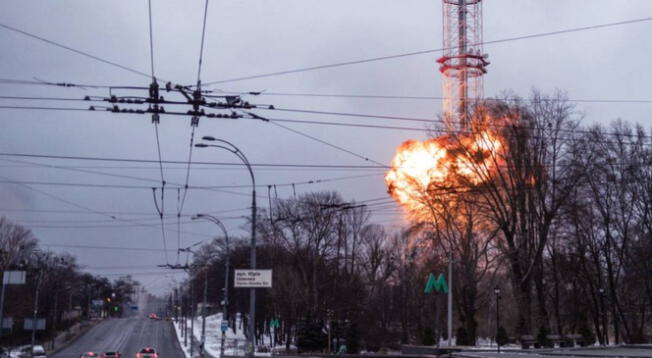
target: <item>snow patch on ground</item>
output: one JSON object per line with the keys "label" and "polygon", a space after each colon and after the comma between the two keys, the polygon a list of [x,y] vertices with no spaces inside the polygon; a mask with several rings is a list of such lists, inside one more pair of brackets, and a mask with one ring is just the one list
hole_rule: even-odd
{"label": "snow patch on ground", "polygon": [[[235,321],[235,327],[230,327],[226,330],[224,338],[224,355],[245,355],[247,344],[247,339],[244,333],[245,328],[242,321],[241,316],[237,313]],[[213,357],[220,357],[222,338],[221,324],[222,320],[222,313],[206,316],[206,327],[205,332],[206,338],[205,349],[208,354]],[[193,334],[197,342],[201,342],[202,330],[202,316],[197,316],[194,321]],[[271,346],[271,342],[269,337],[263,337],[262,341],[257,342],[257,346]],[[271,353],[263,352],[256,352],[255,356],[271,356]],[[188,319],[187,323],[189,328],[192,320]],[[284,349],[284,347],[278,347]]]}
{"label": "snow patch on ground", "polygon": [[179,322],[173,321],[173,326],[175,330],[177,339],[182,350],[183,351],[186,358],[192,358],[190,354],[190,347],[188,346],[184,346],[182,337],[181,328],[181,322]]}

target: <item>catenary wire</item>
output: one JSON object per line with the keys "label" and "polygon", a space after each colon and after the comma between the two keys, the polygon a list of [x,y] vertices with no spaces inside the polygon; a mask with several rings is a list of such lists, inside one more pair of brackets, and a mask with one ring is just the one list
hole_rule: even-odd
{"label": "catenary wire", "polygon": [[[209,85],[232,82],[277,76],[338,67],[374,62],[426,54],[440,52],[450,49],[456,49],[457,47],[445,48],[431,49],[378,57],[348,61],[334,63],[273,72],[227,79],[219,80],[208,82],[204,85]],[[652,21],[652,17],[647,17],[616,22],[586,26],[532,34],[487,41],[471,44],[468,46],[475,46],[495,44],[520,40],[551,36],[569,33],[630,24],[643,22]]]}
{"label": "catenary wire", "polygon": [[[156,227],[159,225],[152,225],[144,223],[139,222],[135,220],[121,218],[115,215],[106,213],[75,202],[47,192],[39,189],[34,188],[28,184],[14,183],[29,190],[40,194],[48,197],[57,201],[65,203],[69,205],[89,212],[97,215],[107,217],[115,220],[147,227]],[[187,234],[192,235],[210,237],[210,235],[206,235],[197,233],[186,232]],[[10,182],[10,179],[5,177],[0,176],[0,178]]]}
{"label": "catenary wire", "polygon": [[326,141],[313,136],[303,132],[283,125],[275,122],[269,122],[272,124],[286,130],[302,136],[323,144],[338,150],[349,154],[364,160],[370,162],[390,168],[379,162],[364,156],[342,147]]}
{"label": "catenary wire", "polygon": [[[369,118],[373,118],[422,122],[429,123],[440,124],[445,122],[440,119],[414,118],[409,117],[356,113],[335,112],[304,110],[296,110],[299,111],[309,111],[315,114]],[[8,106],[0,106],[0,109],[38,110],[60,110],[83,111],[88,111],[100,113],[113,113],[106,111],[100,111],[78,108],[44,107]],[[590,130],[572,129],[565,129],[561,128],[555,130],[561,133],[579,134],[582,133],[586,134],[591,132]],[[347,124],[340,122],[331,122],[333,125],[369,128],[370,125],[362,124],[362,125],[353,123]],[[378,126],[378,128],[386,129],[405,130],[415,131],[420,129],[412,127],[404,127]],[[248,119],[263,119],[270,122],[276,119],[270,119],[261,117],[250,112],[246,112],[253,117]],[[304,124],[313,124],[324,125],[326,122],[318,121],[303,121]],[[433,129],[426,130],[430,132],[446,134],[447,132],[442,129]],[[166,112],[165,115],[176,115],[187,116],[187,113],[175,112]],[[509,125],[494,124],[493,126],[497,128],[502,128],[509,127]],[[620,134],[608,132],[603,132],[607,135],[613,136],[617,136]],[[294,121],[296,120],[282,119],[279,121]],[[643,135],[647,138],[652,138],[650,135]],[[273,110],[273,109],[261,107],[260,109],[266,109]],[[560,139],[574,139],[568,138],[560,137]],[[526,128],[537,129],[533,127],[523,127]],[[533,138],[537,138],[537,136],[532,135]]]}
{"label": "catenary wire", "polygon": [[[338,98],[382,99],[413,100],[429,100],[442,101],[447,98],[440,96],[418,96],[382,95],[357,94],[319,93],[282,92],[258,91],[252,91],[246,92],[242,91],[220,90],[214,90],[221,93],[260,96],[278,96],[301,97]],[[618,103],[625,103],[648,104],[652,103],[652,100],[642,99],[610,99],[570,98],[564,100],[569,102],[584,103],[605,103],[609,104]],[[489,97],[483,101],[513,101],[515,100],[507,98],[501,99],[496,99]],[[533,100],[527,99],[519,99],[519,101],[530,102]],[[205,97],[211,97],[210,95]]]}
{"label": "catenary wire", "polygon": [[151,0],[148,0],[148,8],[149,30],[149,36],[150,54],[151,74],[152,80],[155,80],[154,59],[153,38],[153,34],[152,13],[152,9]]}
{"label": "catenary wire", "polygon": [[[87,211],[77,210],[70,210],[38,209],[14,209],[0,208],[0,212],[26,212],[41,213],[64,214],[76,215],[83,214],[95,214]],[[129,216],[150,216],[154,215],[159,216],[150,212],[143,212],[121,211],[103,211],[103,213],[112,215]],[[217,214],[231,212],[242,211],[246,211],[250,210],[250,207],[245,207],[239,208],[228,209],[213,211],[206,212],[206,214]],[[193,215],[183,215],[186,217],[189,217]]]}
{"label": "catenary wire", "polygon": [[[86,173],[103,176],[114,177],[147,182],[157,182],[157,179],[139,177],[127,175],[110,173],[92,170],[69,168],[62,166],[32,162],[21,160],[15,160],[3,158],[0,158],[0,161],[15,162],[30,164],[31,166],[36,167],[54,168],[69,171]],[[242,196],[248,196],[248,194],[216,188],[212,188],[211,186],[205,186],[200,189],[216,192]],[[148,188],[157,190],[163,187],[153,187],[151,186]],[[180,187],[181,185],[177,183],[165,183],[170,184]]]}
{"label": "catenary wire", "polygon": [[[158,163],[158,160],[134,158],[118,158],[90,156],[70,156],[42,154],[2,152],[1,152],[0,156],[19,157],[28,157],[53,159],[72,160],[93,161],[116,162],[141,163]],[[387,166],[371,165],[359,165],[337,164],[314,164],[292,163],[249,163],[253,167],[280,167],[284,168],[288,167],[311,168],[328,168],[351,169],[381,169],[385,170]],[[193,162],[193,165],[239,166],[245,166],[240,162],[203,162]],[[168,164],[186,164],[186,161],[164,160],[162,162]]]}
{"label": "catenary wire", "polygon": [[[113,246],[104,246],[90,245],[68,244],[61,244],[41,243],[42,246],[49,247],[74,248],[88,249],[109,250],[121,250],[130,251],[128,250],[137,251],[163,251],[163,249],[154,248],[148,247],[135,247]],[[173,251],[172,249],[168,251]]]}
{"label": "catenary wire", "polygon": [[[261,92],[220,91],[223,93],[246,95],[251,95],[255,92],[255,96],[269,95],[274,96],[324,97],[339,98],[385,99],[414,100],[435,100],[442,101],[446,98],[435,96],[404,96],[384,95],[328,94],[306,93],[289,93]],[[596,99],[586,98],[568,98],[563,101],[578,103],[596,103],[615,104],[619,103],[628,104],[652,104],[652,100],[646,99],[618,99],[600,98]],[[100,99],[90,99],[70,97],[54,97],[32,96],[0,96],[0,99],[29,100],[40,101],[66,101],[89,102],[107,102]],[[533,102],[534,100],[525,98],[521,99],[497,98],[487,97],[482,101],[499,101],[512,102],[516,101],[525,102]],[[216,96],[206,95],[205,98],[221,98],[221,96]],[[187,104],[187,102],[176,103],[167,101],[166,104]],[[143,91],[148,88],[142,87]],[[112,87],[107,86],[107,88],[116,88]]]}
{"label": "catenary wire", "polygon": [[[0,183],[18,183],[30,185],[53,186],[76,187],[83,187],[96,189],[100,188],[113,189],[130,189],[151,190],[152,186],[142,185],[110,184],[104,183],[61,182],[43,181],[8,180],[0,180]],[[374,177],[378,177],[380,173],[369,174],[319,179],[286,183],[270,184],[257,184],[256,187],[270,187],[268,186],[283,187],[319,184],[338,181]],[[188,189],[203,190],[211,189],[240,188],[249,188],[252,186],[242,185],[216,185],[214,186],[188,186]],[[173,188],[178,189],[182,188],[178,186]]]}
{"label": "catenary wire", "polygon": [[205,5],[203,19],[202,31],[201,36],[201,40],[199,58],[198,66],[197,83],[199,87],[201,76],[201,71],[203,59],[204,42],[205,36],[206,27],[207,19],[208,4],[208,0],[205,0]]}
{"label": "catenary wire", "polygon": [[37,35],[32,34],[14,27],[4,24],[0,23],[0,27],[46,43],[78,54],[92,59],[139,75],[144,76],[149,78],[150,75],[132,68],[99,57],[83,51],[78,50],[73,48]]}

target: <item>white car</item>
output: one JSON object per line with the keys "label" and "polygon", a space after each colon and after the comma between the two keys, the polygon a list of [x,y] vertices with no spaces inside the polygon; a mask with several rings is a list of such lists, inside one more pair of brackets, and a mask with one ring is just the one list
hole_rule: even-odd
{"label": "white car", "polygon": [[47,358],[45,350],[43,346],[39,345],[35,345],[33,351],[33,358]]}
{"label": "white car", "polygon": [[33,352],[31,346],[28,346],[23,348],[20,353],[20,357],[23,358],[47,358],[45,350],[43,346],[39,345],[34,345],[33,350]]}

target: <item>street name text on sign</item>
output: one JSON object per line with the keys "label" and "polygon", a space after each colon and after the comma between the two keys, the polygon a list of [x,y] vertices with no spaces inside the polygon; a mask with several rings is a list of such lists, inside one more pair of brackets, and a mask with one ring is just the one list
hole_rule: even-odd
{"label": "street name text on sign", "polygon": [[239,288],[272,288],[272,270],[258,270],[244,269],[242,270],[235,270],[234,276],[234,287]]}

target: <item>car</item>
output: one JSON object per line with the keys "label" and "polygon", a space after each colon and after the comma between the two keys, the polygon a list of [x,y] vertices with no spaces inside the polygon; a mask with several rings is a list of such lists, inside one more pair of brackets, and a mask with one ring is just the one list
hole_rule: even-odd
{"label": "car", "polygon": [[106,352],[102,353],[101,358],[120,358],[121,356],[120,352],[114,351],[110,352]]}
{"label": "car", "polygon": [[155,349],[150,347],[146,347],[142,349],[141,350],[140,352],[136,354],[136,358],[158,358],[158,354],[155,350]]}
{"label": "car", "polygon": [[150,313],[148,317],[151,319],[158,320],[162,319],[158,316],[158,315],[154,313]]}
{"label": "car", "polygon": [[44,347],[40,345],[36,345],[33,347],[32,356],[34,358],[46,358],[46,353]]}
{"label": "car", "polygon": [[47,358],[45,350],[43,346],[39,345],[33,345],[33,351],[31,346],[29,346],[22,348],[21,353],[20,351],[19,357],[24,358]]}
{"label": "car", "polygon": [[80,358],[98,358],[98,354],[94,352],[85,352],[80,355]]}

